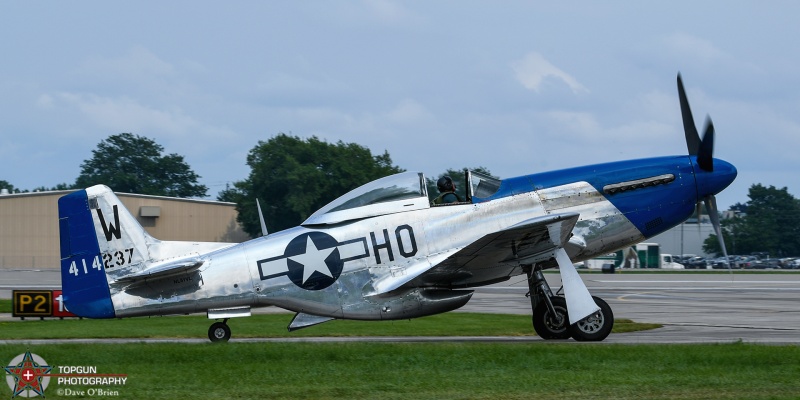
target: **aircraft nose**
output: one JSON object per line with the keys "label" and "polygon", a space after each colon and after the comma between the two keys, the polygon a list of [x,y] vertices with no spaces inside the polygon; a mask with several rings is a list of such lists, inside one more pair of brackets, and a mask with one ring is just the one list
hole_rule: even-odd
{"label": "aircraft nose", "polygon": [[713,161],[713,172],[708,172],[700,170],[696,175],[696,179],[698,192],[698,197],[702,199],[710,195],[714,195],[720,192],[730,185],[735,179],[737,175],[737,170],[733,165],[723,160],[714,158]]}

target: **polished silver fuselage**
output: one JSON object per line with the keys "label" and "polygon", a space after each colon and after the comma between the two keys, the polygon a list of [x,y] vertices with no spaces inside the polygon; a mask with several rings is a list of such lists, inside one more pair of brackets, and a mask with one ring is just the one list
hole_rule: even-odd
{"label": "polished silver fuselage", "polygon": [[[432,285],[405,286],[389,292],[380,291],[381,284],[419,269],[427,269],[490,232],[500,231],[525,220],[553,213],[575,212],[580,214],[573,237],[565,248],[574,262],[607,253],[645,238],[637,228],[610,202],[589,184],[578,182],[550,188],[531,191],[487,202],[423,208],[333,224],[300,226],[201,255],[203,267],[189,273],[132,287],[111,287],[111,296],[117,317],[191,313],[230,308],[276,306],[292,311],[336,318],[375,320],[411,318],[446,311],[461,306],[469,299],[470,291]],[[343,260],[341,275],[329,286],[320,290],[306,290],[291,281],[288,275],[282,273],[288,258],[284,254],[291,240],[309,232],[323,232],[337,240],[338,259]],[[518,263],[498,266],[487,265],[485,269],[475,271],[459,283],[460,289],[500,281],[522,273],[522,264],[547,262],[547,258],[522,260]]]}

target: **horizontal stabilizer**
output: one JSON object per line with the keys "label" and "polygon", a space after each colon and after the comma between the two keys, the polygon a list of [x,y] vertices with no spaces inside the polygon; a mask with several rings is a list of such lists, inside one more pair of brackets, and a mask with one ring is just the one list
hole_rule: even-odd
{"label": "horizontal stabilizer", "polygon": [[291,322],[288,327],[288,331],[292,332],[293,331],[312,326],[320,324],[335,319],[331,317],[326,317],[318,316],[302,313],[297,313]]}
{"label": "horizontal stabilizer", "polygon": [[201,267],[204,261],[198,257],[194,257],[168,261],[154,264],[150,267],[142,271],[119,278],[112,283],[133,283],[138,281],[162,279],[184,274],[194,271]]}

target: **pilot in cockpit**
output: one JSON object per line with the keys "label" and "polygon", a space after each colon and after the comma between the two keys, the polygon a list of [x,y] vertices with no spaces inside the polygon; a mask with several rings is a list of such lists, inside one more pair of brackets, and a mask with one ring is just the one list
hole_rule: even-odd
{"label": "pilot in cockpit", "polygon": [[445,204],[457,202],[462,202],[463,200],[455,193],[456,189],[456,185],[455,184],[450,176],[445,175],[437,181],[437,188],[440,193],[438,197],[433,200],[433,205]]}

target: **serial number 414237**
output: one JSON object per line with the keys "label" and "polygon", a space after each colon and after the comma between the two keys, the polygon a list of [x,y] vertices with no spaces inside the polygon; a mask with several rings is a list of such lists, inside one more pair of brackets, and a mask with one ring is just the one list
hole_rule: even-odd
{"label": "serial number 414237", "polygon": [[72,261],[69,269],[69,273],[77,277],[81,272],[88,274],[90,268],[95,270],[108,269],[125,266],[131,263],[134,250],[133,247],[121,250],[101,254],[104,262],[100,262],[99,256],[95,256],[91,263],[91,268],[87,263],[87,259],[81,259],[80,264],[75,260]]}

